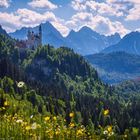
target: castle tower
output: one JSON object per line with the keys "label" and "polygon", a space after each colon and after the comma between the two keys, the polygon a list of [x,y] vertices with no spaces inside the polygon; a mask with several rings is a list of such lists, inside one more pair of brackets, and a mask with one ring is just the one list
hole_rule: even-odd
{"label": "castle tower", "polygon": [[39,29],[39,34],[40,42],[39,43],[41,47],[42,45],[42,28],[40,24]]}

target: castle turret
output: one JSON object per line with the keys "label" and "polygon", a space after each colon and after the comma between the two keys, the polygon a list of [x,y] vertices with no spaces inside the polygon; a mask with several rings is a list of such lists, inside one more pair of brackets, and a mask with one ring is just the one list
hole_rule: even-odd
{"label": "castle turret", "polygon": [[42,45],[42,28],[40,24],[39,29],[39,33],[40,43],[39,43],[41,47]]}

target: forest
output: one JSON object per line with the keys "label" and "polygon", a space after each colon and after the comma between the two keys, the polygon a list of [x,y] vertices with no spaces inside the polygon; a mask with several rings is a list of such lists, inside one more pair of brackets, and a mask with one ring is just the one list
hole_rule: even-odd
{"label": "forest", "polygon": [[117,86],[111,86],[103,83],[100,79],[96,70],[89,64],[85,58],[76,53],[71,49],[65,47],[55,48],[49,45],[41,46],[34,50],[26,49],[21,49],[16,46],[16,40],[12,39],[8,36],[0,35],[0,119],[0,138],[19,140],[19,139],[28,140],[44,140],[48,139],[61,140],[80,140],[84,139],[95,140],[105,139],[114,140],[131,140],[140,139],[140,98],[138,81],[133,82],[131,81],[125,82]]}

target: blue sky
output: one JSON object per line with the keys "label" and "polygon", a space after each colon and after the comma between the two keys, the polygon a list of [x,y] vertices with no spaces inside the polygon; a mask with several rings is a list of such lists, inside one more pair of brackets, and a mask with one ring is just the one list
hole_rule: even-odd
{"label": "blue sky", "polygon": [[12,32],[23,27],[33,27],[38,25],[47,21],[51,22],[56,29],[61,32],[62,36],[66,36],[72,29],[76,31],[82,27],[87,26],[98,32],[102,34],[108,35],[113,34],[116,32],[120,33],[122,36],[129,32],[137,30],[140,31],[140,0],[0,0],[0,23],[7,32]]}

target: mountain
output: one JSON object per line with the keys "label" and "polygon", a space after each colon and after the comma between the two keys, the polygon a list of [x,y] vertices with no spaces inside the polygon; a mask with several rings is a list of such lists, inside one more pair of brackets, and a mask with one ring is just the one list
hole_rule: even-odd
{"label": "mountain", "polygon": [[105,48],[113,44],[115,44],[119,42],[121,38],[120,39],[120,35],[116,33],[116,34],[109,36],[100,35],[100,34],[94,31],[88,27],[85,26],[83,27],[77,32],[76,32],[72,30],[66,38],[67,46],[72,48],[77,52],[83,55],[95,53],[97,53],[104,49]]}
{"label": "mountain", "polygon": [[[60,47],[60,46],[65,44],[63,40],[63,38],[61,34],[55,29],[51,23],[47,22],[46,23],[42,23],[41,25],[42,29],[42,43],[45,44],[50,44],[56,47]],[[38,33],[39,29],[39,26],[37,26],[33,28],[29,27],[30,28],[25,27],[21,28],[23,29],[18,30],[13,33],[10,33],[9,35],[14,38],[16,39],[25,40],[27,37],[28,30],[33,31],[36,33]]]}
{"label": "mountain", "polygon": [[114,52],[123,51],[127,53],[133,54],[140,55],[140,32],[139,32],[135,31],[137,32],[132,32],[123,37],[120,42],[115,45],[113,45],[103,50],[102,53],[107,53]]}
{"label": "mountain", "polygon": [[[119,34],[117,33],[113,35],[109,36],[101,35],[88,27],[83,27],[77,32],[73,31],[73,30],[69,33],[67,37],[63,37],[55,27],[53,27],[51,23],[47,22],[42,24],[41,23],[42,28],[43,40],[43,44],[49,44],[55,46],[55,47],[66,46],[73,49],[76,52],[83,55],[96,53],[111,45],[113,45],[119,42],[120,40],[121,39]],[[14,38],[19,39],[26,39],[27,34],[28,30],[35,31],[33,32],[38,32],[38,30],[39,26],[32,28],[25,28],[25,27],[13,33],[10,33],[9,35]]]}
{"label": "mountain", "polygon": [[96,69],[98,72],[101,78],[104,82],[112,84],[119,83],[125,80],[134,79],[140,76],[140,56],[138,55],[130,54],[123,52],[112,52],[107,54],[101,53],[93,55],[89,55],[85,57]]}
{"label": "mountain", "polygon": [[1,25],[0,26],[0,34],[2,34],[6,36],[8,36],[7,32],[3,29]]}

